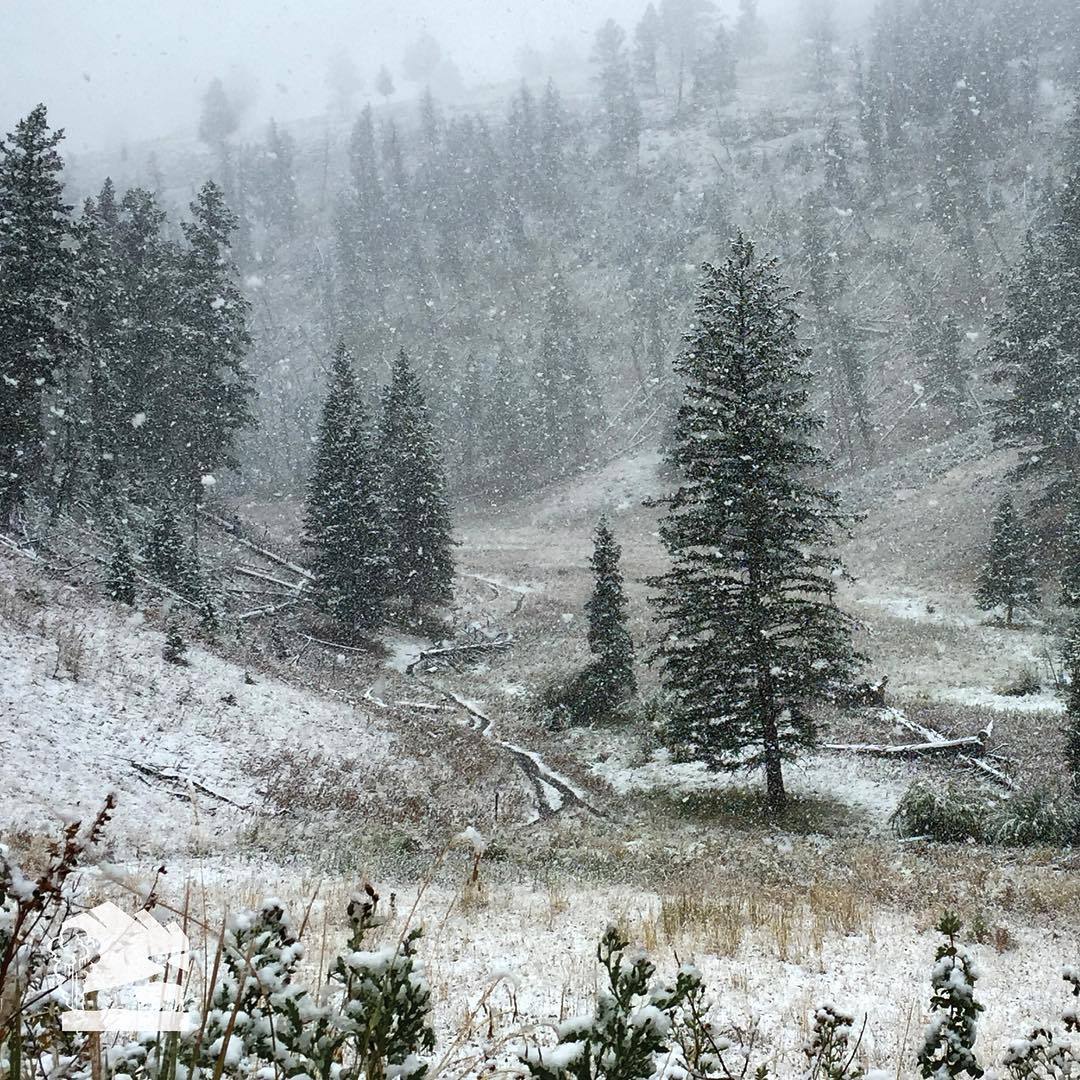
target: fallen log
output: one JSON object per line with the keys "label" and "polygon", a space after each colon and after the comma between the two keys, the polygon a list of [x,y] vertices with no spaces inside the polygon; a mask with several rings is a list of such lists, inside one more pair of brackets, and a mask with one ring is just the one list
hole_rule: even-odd
{"label": "fallen log", "polygon": [[510,649],[512,645],[512,638],[503,638],[496,640],[441,647],[420,652],[416,657],[405,669],[407,674],[412,674],[413,669],[425,660],[434,659],[455,655],[466,654],[485,651],[501,651]]}
{"label": "fallen log", "polygon": [[236,541],[265,558],[282,566],[310,581],[314,581],[314,574],[310,571],[291,561],[286,559],[240,535],[236,525],[203,508],[199,508],[199,514],[233,536]]}
{"label": "fallen log", "polygon": [[828,750],[888,757],[910,757],[930,753],[947,753],[968,750],[981,754],[984,745],[980,736],[967,736],[945,740],[933,740],[919,743],[899,744],[825,744],[824,748]]}
{"label": "fallen log", "polygon": [[291,598],[279,603],[245,612],[237,616],[238,621],[244,621],[269,615],[274,614],[283,609],[296,605],[300,601],[296,598]]}
{"label": "fallen log", "polygon": [[307,584],[306,578],[297,583],[293,583],[263,572],[255,568],[239,565],[233,566],[233,571],[246,577],[272,584],[297,592],[304,588]]}

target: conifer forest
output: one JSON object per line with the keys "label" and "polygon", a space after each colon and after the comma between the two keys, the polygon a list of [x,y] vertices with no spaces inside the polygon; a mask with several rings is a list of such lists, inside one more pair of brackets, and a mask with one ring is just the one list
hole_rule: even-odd
{"label": "conifer forest", "polygon": [[1080,4],[1073,0],[312,0],[37,2],[2,11],[0,95],[0,1080],[991,1080],[1080,1080]]}

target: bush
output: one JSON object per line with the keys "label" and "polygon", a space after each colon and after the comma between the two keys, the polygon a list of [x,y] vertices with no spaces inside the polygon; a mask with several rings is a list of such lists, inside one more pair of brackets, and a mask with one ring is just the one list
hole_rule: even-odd
{"label": "bush", "polygon": [[560,730],[572,726],[581,726],[609,722],[619,714],[618,702],[612,695],[610,686],[591,665],[567,679],[554,682],[540,694],[537,709],[547,726],[554,730]]}
{"label": "bush", "polygon": [[1033,667],[1027,666],[1012,674],[1004,684],[994,688],[994,692],[1000,696],[1019,697],[1034,695],[1040,692],[1042,688],[1041,681],[1037,671]]}
{"label": "bush", "polygon": [[904,795],[889,821],[898,835],[904,837],[925,837],[942,842],[959,842],[984,839],[983,825],[988,809],[984,801],[976,794],[951,784],[933,785],[920,781],[912,785]]}
{"label": "bush", "polygon": [[1004,803],[992,817],[987,832],[993,842],[1011,846],[1021,846],[1037,844],[1060,844],[1070,840],[1075,827],[1076,809],[1065,800],[1044,789],[1036,789],[1016,796]]}

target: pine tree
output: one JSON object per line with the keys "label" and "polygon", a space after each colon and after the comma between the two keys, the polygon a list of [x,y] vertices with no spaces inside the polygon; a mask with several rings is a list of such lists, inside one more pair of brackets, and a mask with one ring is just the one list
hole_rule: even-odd
{"label": "pine tree", "polygon": [[132,606],[136,603],[136,585],[135,568],[132,553],[123,535],[118,533],[114,544],[113,553],[110,561],[106,583],[106,596],[117,602]]}
{"label": "pine tree", "polygon": [[1006,626],[1011,626],[1015,607],[1037,607],[1038,599],[1035,571],[1028,537],[1022,521],[1016,511],[1011,496],[1005,495],[999,503],[993,523],[987,561],[979,575],[975,595],[976,604],[984,611],[1002,607],[1006,608]]}
{"label": "pine tree", "polygon": [[724,266],[706,266],[696,305],[697,320],[676,368],[687,384],[675,431],[673,463],[683,475],[683,485],[669,497],[660,535],[672,558],[673,569],[651,581],[662,592],[653,600],[671,632],[657,653],[675,702],[670,735],[678,744],[716,769],[765,768],[768,807],[775,813],[786,806],[782,763],[816,743],[816,724],[807,706],[849,684],[862,659],[851,648],[852,621],[834,603],[841,565],[830,549],[834,531],[846,523],[835,494],[813,487],[805,477],[823,468],[822,457],[809,440],[822,423],[807,410],[810,377],[803,367],[809,353],[797,345],[794,297],[783,288],[775,260],[758,261],[751,243],[739,235]]}
{"label": "pine tree", "polygon": [[837,208],[849,208],[854,200],[854,187],[848,168],[849,145],[839,120],[834,118],[827,129],[823,145],[825,190]]}
{"label": "pine tree", "polygon": [[261,177],[261,207],[263,219],[268,228],[281,236],[292,237],[295,232],[299,211],[296,179],[294,173],[295,141],[271,119],[268,130]]}
{"label": "pine tree", "polygon": [[388,565],[387,540],[373,443],[356,384],[351,355],[342,341],[335,350],[316,446],[305,517],[305,543],[314,550],[313,566],[317,605],[347,633],[372,630],[381,624],[387,588]]}
{"label": "pine tree", "polygon": [[596,65],[601,101],[605,117],[606,137],[605,155],[612,163],[623,166],[636,162],[641,128],[641,110],[635,93],[625,46],[625,32],[614,20],[608,19],[597,32],[591,59]]}
{"label": "pine tree", "polygon": [[43,397],[56,383],[57,368],[65,361],[69,347],[62,329],[71,273],[69,206],[63,202],[62,161],[56,149],[64,132],[49,130],[45,106],[37,105],[0,144],[0,524],[9,523],[23,502],[41,468],[45,435],[42,414]]}
{"label": "pine tree", "polygon": [[389,546],[389,577],[392,593],[408,598],[414,610],[423,604],[440,605],[452,600],[453,572],[451,525],[443,466],[420,385],[403,349],[394,363],[390,385],[384,391],[378,453]]}
{"label": "pine tree", "polygon": [[155,518],[145,544],[144,555],[147,571],[160,582],[184,598],[196,602],[202,597],[202,587],[197,563],[192,553],[186,546],[172,505],[167,502],[161,505]]}
{"label": "pine tree", "polygon": [[181,340],[172,357],[182,377],[178,390],[185,413],[181,427],[172,434],[170,483],[176,498],[193,510],[203,495],[205,484],[217,468],[234,468],[233,443],[238,432],[253,424],[250,401],[254,388],[253,379],[244,362],[252,341],[246,325],[249,304],[238,285],[238,272],[230,257],[230,238],[238,222],[226,205],[222,189],[209,180],[191,205],[192,220],[181,225],[188,244],[179,265]]}
{"label": "pine tree", "polygon": [[758,0],[739,0],[739,13],[735,28],[735,43],[738,54],[744,57],[752,58],[765,52],[767,45],[764,25],[758,13]]}
{"label": "pine tree", "polygon": [[1065,515],[1062,528],[1061,563],[1061,603],[1072,608],[1080,608],[1080,504],[1075,495],[1070,500]]}
{"label": "pine tree", "polygon": [[602,412],[600,397],[590,367],[565,279],[561,273],[554,273],[547,293],[538,369],[538,406],[535,417],[538,427],[536,438],[538,448],[554,473],[564,472],[579,462],[586,450]]}
{"label": "pine tree", "polygon": [[657,91],[657,64],[661,33],[661,21],[654,5],[650,1],[635,28],[634,37],[633,65],[635,78],[640,85],[654,95]]}
{"label": "pine tree", "polygon": [[497,499],[505,499],[518,491],[527,472],[523,465],[528,439],[528,426],[525,410],[525,395],[523,383],[509,349],[504,344],[500,350],[485,402],[483,427],[486,437],[489,463],[485,472],[488,477],[488,491]]}
{"label": "pine tree", "polygon": [[237,130],[238,122],[235,110],[226,93],[221,78],[213,78],[204,93],[198,131],[199,139],[212,149],[219,158],[219,163],[224,165],[228,156],[228,139]]}
{"label": "pine tree", "polygon": [[393,95],[395,91],[394,81],[391,74],[384,64],[380,68],[376,76],[375,83],[375,89],[385,100]]}
{"label": "pine tree", "polygon": [[977,973],[972,962],[956,940],[963,926],[957,915],[946,912],[936,929],[947,938],[937,949],[931,981],[932,993],[930,1005],[932,1014],[918,1057],[920,1073],[927,1080],[950,1080],[965,1074],[975,1080],[984,1075],[974,1053],[977,1030],[977,1019],[984,1007],[973,998]]}
{"label": "pine tree", "polygon": [[809,58],[809,74],[812,88],[820,93],[826,90],[835,70],[835,62],[834,53],[836,37],[832,0],[803,0],[803,14]]}
{"label": "pine tree", "polygon": [[716,106],[726,104],[733,98],[737,84],[735,53],[731,38],[723,24],[716,24],[707,42],[696,54],[693,67],[695,100],[699,103],[709,101]]}
{"label": "pine tree", "polygon": [[1073,799],[1080,803],[1080,618],[1074,617],[1066,644],[1065,659],[1069,681],[1065,696],[1064,727],[1064,755],[1070,789]]}
{"label": "pine tree", "polygon": [[591,665],[594,686],[602,701],[610,708],[623,698],[633,695],[636,690],[633,643],[627,627],[626,600],[620,566],[621,548],[614,536],[606,519],[602,517],[595,532],[594,551],[590,561],[594,576],[594,590],[586,605],[588,624],[588,644],[595,658]]}

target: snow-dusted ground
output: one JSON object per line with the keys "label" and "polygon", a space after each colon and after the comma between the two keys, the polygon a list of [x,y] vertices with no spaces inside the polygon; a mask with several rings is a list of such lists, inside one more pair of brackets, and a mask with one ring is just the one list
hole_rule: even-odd
{"label": "snow-dusted ground", "polygon": [[[47,601],[25,630],[0,617],[0,784],[3,827],[51,832],[58,815],[91,816],[110,790],[118,793],[123,809],[116,826],[136,848],[184,852],[211,840],[218,844],[254,813],[263,813],[260,782],[249,770],[253,758],[317,747],[328,753],[360,753],[372,767],[389,758],[395,737],[371,714],[259,674],[248,680],[242,669],[195,646],[188,648],[186,667],[162,659],[163,634],[144,626],[142,617],[118,606],[89,603],[76,589],[50,587]],[[81,639],[82,656],[78,678],[58,662],[58,637],[67,634]]]}

